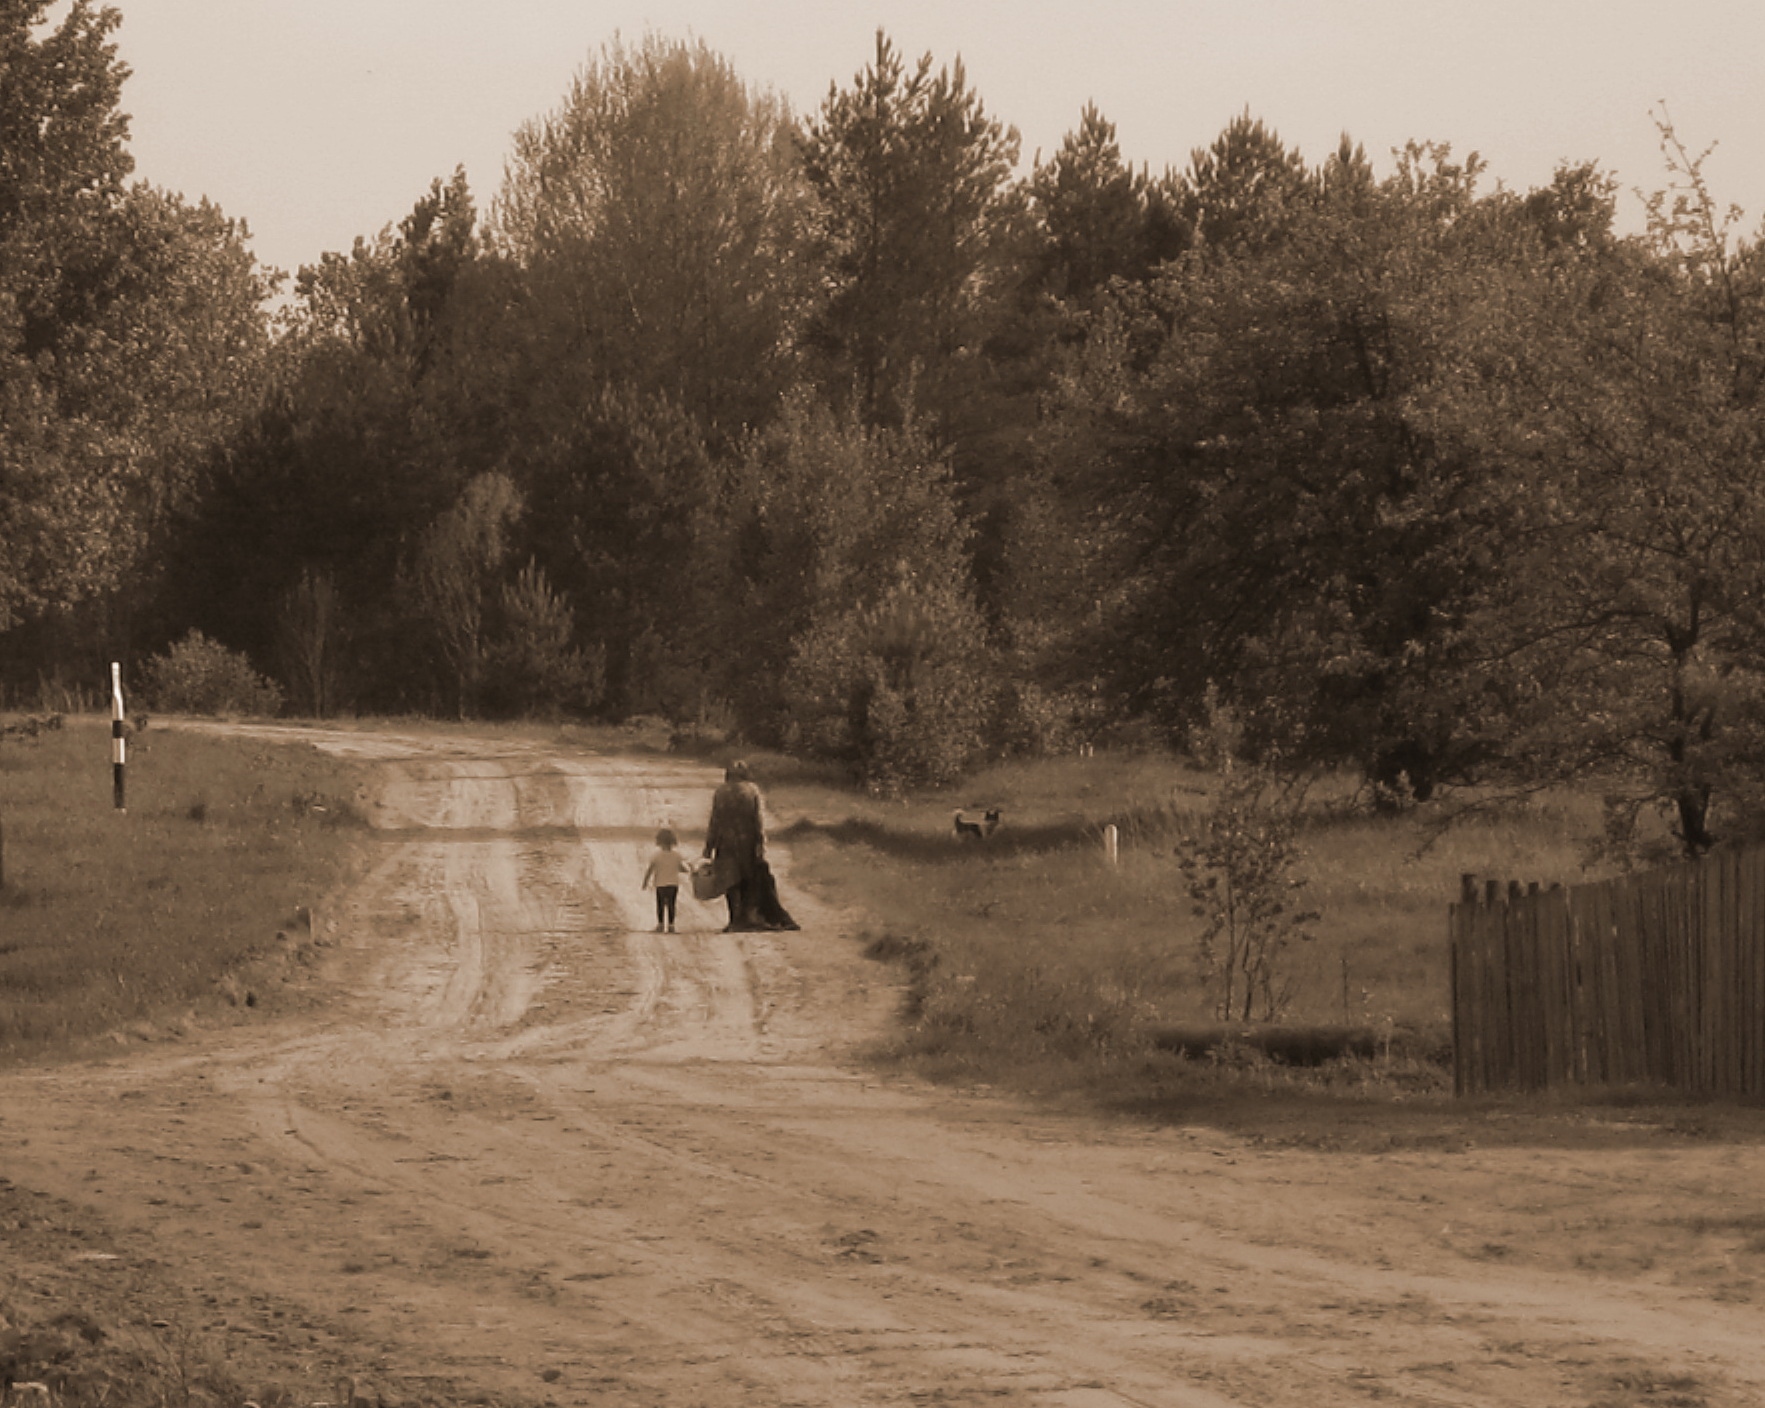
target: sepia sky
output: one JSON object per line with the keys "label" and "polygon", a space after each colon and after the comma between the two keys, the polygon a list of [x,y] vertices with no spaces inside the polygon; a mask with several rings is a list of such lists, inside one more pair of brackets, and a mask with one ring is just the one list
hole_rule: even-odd
{"label": "sepia sky", "polygon": [[1386,172],[1391,149],[1411,139],[1439,140],[1488,160],[1491,179],[1522,190],[1546,181],[1561,160],[1597,160],[1629,187],[1657,188],[1664,181],[1651,109],[1663,99],[1688,146],[1720,145],[1705,167],[1719,200],[1743,206],[1749,233],[1765,213],[1765,7],[1756,0],[1001,0],[465,0],[114,0],[124,17],[118,48],[135,73],[124,92],[139,176],[247,219],[262,260],[291,270],[403,216],[434,179],[463,164],[482,211],[495,195],[513,129],[558,104],[575,69],[614,35],[699,37],[728,58],[749,84],[776,90],[803,113],[867,64],[879,25],[910,60],[929,50],[940,64],[959,56],[988,110],[1020,131],[1025,163],[1056,148],[1090,100],[1115,124],[1126,160],[1178,168],[1246,108],[1316,163],[1346,130]]}

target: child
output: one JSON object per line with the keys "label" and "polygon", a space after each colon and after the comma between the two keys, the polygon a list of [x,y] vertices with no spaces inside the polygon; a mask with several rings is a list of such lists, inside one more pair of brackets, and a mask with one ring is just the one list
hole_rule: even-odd
{"label": "child", "polygon": [[657,849],[650,857],[642,882],[644,888],[655,886],[657,918],[656,932],[674,932],[678,891],[681,877],[687,870],[687,862],[674,850],[678,839],[669,827],[663,826],[656,834]]}

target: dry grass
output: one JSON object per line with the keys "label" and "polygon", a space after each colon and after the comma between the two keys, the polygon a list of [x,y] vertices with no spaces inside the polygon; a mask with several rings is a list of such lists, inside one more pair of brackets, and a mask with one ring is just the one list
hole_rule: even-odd
{"label": "dry grass", "polygon": [[[931,1072],[947,1067],[1003,1082],[1026,1070],[1119,1068],[1151,1059],[1158,1033],[1209,1021],[1211,1001],[1196,976],[1196,931],[1172,849],[1208,804],[1208,779],[1175,757],[1113,754],[1009,764],[982,773],[955,790],[889,803],[859,796],[797,766],[780,765],[767,783],[771,805],[796,845],[799,874],[877,916],[874,952],[907,963],[913,972],[899,1053]],[[1601,820],[1595,799],[1556,795],[1477,816],[1435,837],[1430,814],[1373,817],[1322,788],[1313,794],[1302,833],[1308,905],[1321,913],[1314,940],[1291,948],[1283,960],[1294,989],[1287,1022],[1385,1034],[1379,1059],[1345,1061],[1309,1080],[1438,1089],[1447,1079],[1438,1061],[1450,1034],[1447,908],[1458,894],[1461,874],[1573,883],[1594,875],[1583,863]],[[1005,826],[985,844],[956,841],[949,816],[957,808],[1001,807]],[[1112,822],[1122,836],[1120,865],[1110,868],[1103,855],[1103,827]],[[1251,1058],[1258,1079],[1279,1081],[1285,1073]]]}
{"label": "dry grass", "polygon": [[0,1059],[27,1059],[140,1023],[163,1023],[248,998],[228,977],[276,947],[278,931],[300,930],[348,863],[356,781],[349,767],[305,747],[241,744],[153,727],[133,740],[129,751],[127,811],[113,809],[107,720],[72,718],[62,730],[0,743],[0,825],[4,830],[4,886],[0,888]]}

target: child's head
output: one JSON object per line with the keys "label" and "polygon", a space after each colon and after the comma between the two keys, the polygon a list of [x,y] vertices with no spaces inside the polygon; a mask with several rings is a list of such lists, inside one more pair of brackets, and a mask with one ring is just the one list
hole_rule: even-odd
{"label": "child's head", "polygon": [[664,826],[657,831],[655,839],[657,846],[662,849],[671,850],[676,846],[677,838],[671,828]]}

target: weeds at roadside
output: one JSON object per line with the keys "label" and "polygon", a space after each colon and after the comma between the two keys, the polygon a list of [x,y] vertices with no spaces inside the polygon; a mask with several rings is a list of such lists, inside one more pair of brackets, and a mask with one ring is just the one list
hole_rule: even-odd
{"label": "weeds at roadside", "polygon": [[889,932],[866,940],[862,948],[863,956],[876,962],[898,964],[906,971],[907,979],[903,993],[901,1016],[904,1021],[914,1023],[922,1019],[931,975],[940,962],[936,947],[927,940]]}
{"label": "weeds at roadside", "polygon": [[1607,1374],[1596,1398],[1589,1402],[1588,1408],[1706,1408],[1710,1401],[1701,1378],[1692,1374],[1663,1374],[1647,1369]]}

